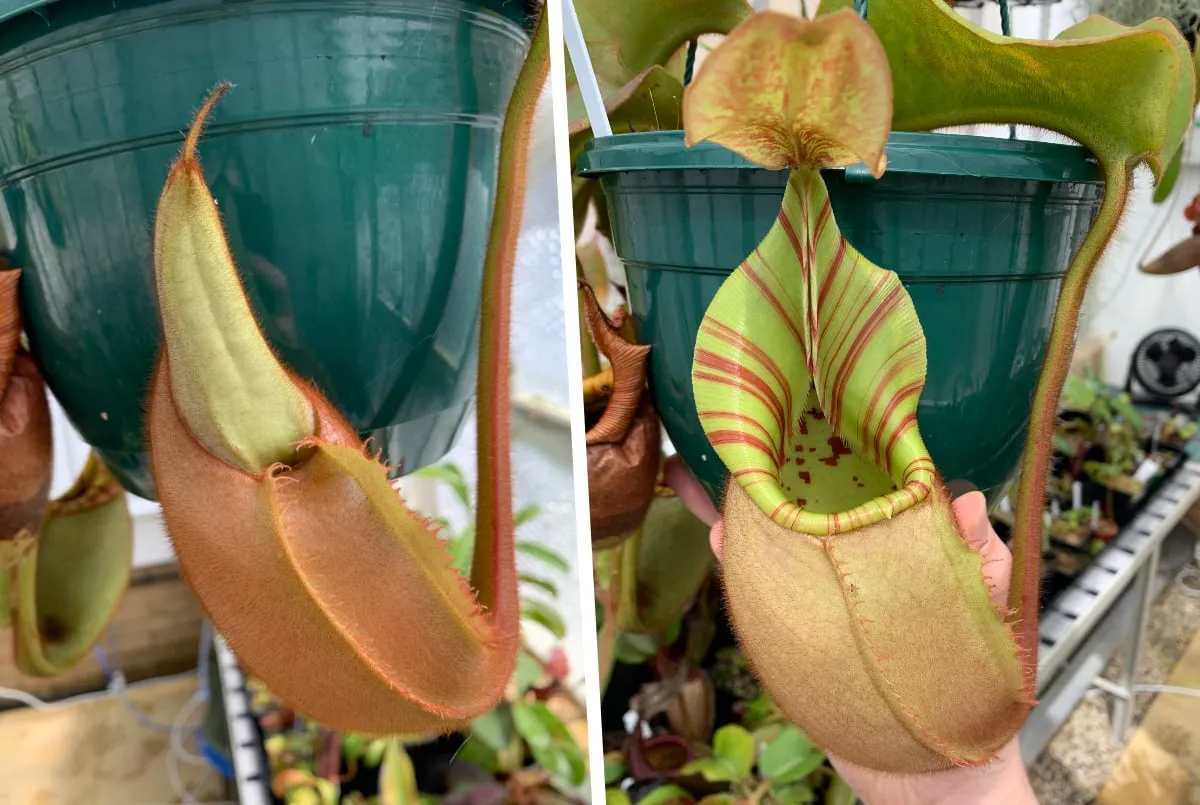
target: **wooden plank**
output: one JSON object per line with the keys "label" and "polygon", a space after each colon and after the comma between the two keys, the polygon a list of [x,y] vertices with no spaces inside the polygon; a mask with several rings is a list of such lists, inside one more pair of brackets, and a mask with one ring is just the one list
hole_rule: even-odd
{"label": "wooden plank", "polygon": [[[1145,718],[1123,751],[1119,762],[1097,800],[1097,805],[1183,805],[1190,802],[1200,802],[1200,697],[1159,693],[1150,707]],[[1197,633],[1170,675],[1167,685],[1193,689],[1200,689],[1200,633]]]}

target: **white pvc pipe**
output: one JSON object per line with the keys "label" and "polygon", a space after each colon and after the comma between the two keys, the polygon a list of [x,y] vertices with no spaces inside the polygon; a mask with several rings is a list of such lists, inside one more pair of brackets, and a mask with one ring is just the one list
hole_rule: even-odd
{"label": "white pvc pipe", "polygon": [[594,136],[600,137],[612,136],[612,131],[605,107],[603,97],[594,71],[574,5],[572,0],[559,0],[563,24],[563,35],[580,90],[586,113]]}

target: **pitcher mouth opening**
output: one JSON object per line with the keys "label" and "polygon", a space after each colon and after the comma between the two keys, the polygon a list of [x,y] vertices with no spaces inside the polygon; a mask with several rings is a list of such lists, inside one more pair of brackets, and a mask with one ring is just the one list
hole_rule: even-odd
{"label": "pitcher mouth opening", "polygon": [[733,469],[731,475],[764,514],[778,524],[800,534],[821,537],[847,533],[895,516],[929,498],[936,480],[935,468],[915,429],[897,432],[891,445],[872,445],[882,455],[887,456],[889,467],[886,471],[853,449],[849,441],[835,431],[820,404],[812,384],[802,407],[791,401],[784,401],[786,429],[775,456],[774,471],[756,467]]}

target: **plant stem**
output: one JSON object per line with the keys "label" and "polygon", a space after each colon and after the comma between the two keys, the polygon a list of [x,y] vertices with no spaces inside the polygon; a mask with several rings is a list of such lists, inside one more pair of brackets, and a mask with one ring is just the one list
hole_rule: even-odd
{"label": "plant stem", "polygon": [[763,780],[750,792],[745,801],[751,805],[758,805],[769,790],[770,780]]}
{"label": "plant stem", "polygon": [[[507,108],[500,149],[501,156],[494,207],[483,274],[477,388],[477,469],[478,487],[476,517],[477,537],[473,555],[471,579],[479,604],[488,610],[496,624],[519,623],[518,583],[515,564],[510,455],[510,342],[513,272],[523,213],[530,139],[536,105],[549,71],[549,43],[544,9]],[[515,657],[520,628],[513,628],[503,639],[511,642],[511,655]]]}
{"label": "plant stem", "polygon": [[1097,217],[1067,272],[1059,296],[1046,354],[1036,388],[1021,467],[1013,550],[1013,566],[1008,601],[1010,612],[1008,619],[1015,629],[1025,675],[1026,693],[1034,699],[1036,689],[1042,522],[1052,437],[1057,421],[1058,402],[1071,364],[1079,315],[1089,278],[1118,226],[1127,200],[1130,182],[1127,166],[1123,163],[1105,166],[1105,195]]}

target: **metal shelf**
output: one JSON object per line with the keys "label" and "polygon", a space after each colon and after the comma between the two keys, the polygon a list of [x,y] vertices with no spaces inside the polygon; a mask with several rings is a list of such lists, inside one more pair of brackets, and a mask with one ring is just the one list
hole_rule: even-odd
{"label": "metal shelf", "polygon": [[1133,684],[1146,614],[1156,591],[1153,583],[1160,545],[1200,497],[1200,462],[1187,462],[1147,503],[1140,514],[1096,557],[1091,566],[1051,603],[1042,617],[1039,630],[1038,681],[1039,703],[1020,734],[1022,757],[1032,764],[1100,675],[1117,648],[1124,641],[1127,653],[1122,682],[1104,686],[1115,696],[1113,722],[1118,739],[1123,741],[1133,707],[1129,688]]}
{"label": "metal shelf", "polygon": [[269,789],[269,777],[259,738],[258,728],[250,712],[245,677],[239,668],[234,656],[223,639],[218,635],[213,638],[220,675],[220,688],[222,693],[238,798],[241,805],[272,805],[274,801]]}

